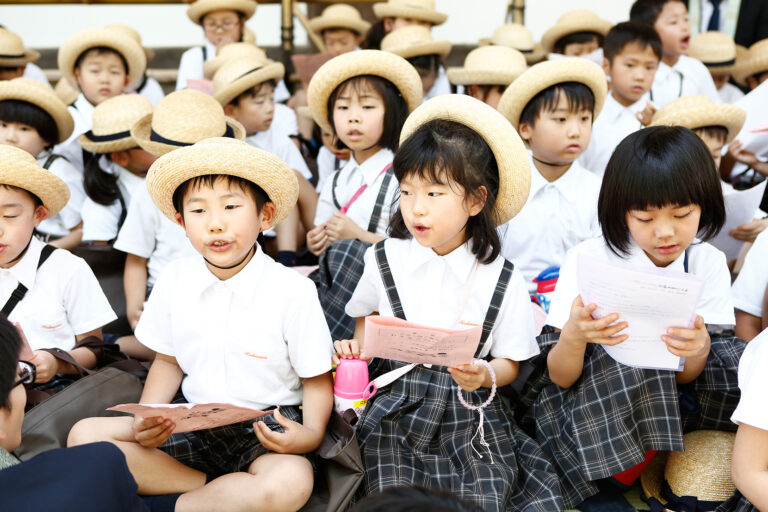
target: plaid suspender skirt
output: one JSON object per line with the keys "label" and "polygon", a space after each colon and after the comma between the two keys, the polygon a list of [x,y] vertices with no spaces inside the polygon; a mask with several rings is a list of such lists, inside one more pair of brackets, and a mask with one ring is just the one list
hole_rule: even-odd
{"label": "plaid suspender skirt", "polygon": [[[426,367],[419,365],[387,387],[380,390],[368,404],[358,426],[358,435],[366,469],[364,493],[373,493],[397,486],[418,486],[445,489],[487,511],[550,511],[563,509],[558,482],[554,469],[533,440],[505,415],[498,398],[485,409],[485,440],[489,443],[493,461],[486,448],[473,441],[482,458],[474,452],[471,439],[479,425],[479,413],[464,408],[457,399],[457,388],[445,367]],[[497,284],[484,323],[479,352],[487,340],[503,299],[513,267],[507,260]],[[405,317],[381,241],[376,247],[376,257],[393,311],[400,319]],[[401,367],[404,363],[382,359],[375,372],[380,374]],[[481,388],[468,396],[472,403],[479,403],[487,399],[490,390]]]}

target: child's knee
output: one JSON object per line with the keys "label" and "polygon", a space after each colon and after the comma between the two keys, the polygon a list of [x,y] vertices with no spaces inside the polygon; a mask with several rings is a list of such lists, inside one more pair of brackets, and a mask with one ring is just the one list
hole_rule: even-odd
{"label": "child's knee", "polygon": [[263,491],[262,499],[265,508],[275,510],[298,510],[308,501],[313,490],[314,478],[314,471],[310,461],[299,455],[284,455],[270,454],[268,468],[261,468],[267,471],[259,471],[259,465],[253,465],[251,472],[260,480],[259,486]]}
{"label": "child's knee", "polygon": [[100,441],[114,441],[117,432],[115,420],[123,418],[100,418],[88,418],[78,421],[72,428],[69,433],[66,446],[70,447]]}

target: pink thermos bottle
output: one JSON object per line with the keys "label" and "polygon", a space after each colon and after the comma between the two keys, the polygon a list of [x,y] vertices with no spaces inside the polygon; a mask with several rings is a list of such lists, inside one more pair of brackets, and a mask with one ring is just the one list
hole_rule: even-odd
{"label": "pink thermos bottle", "polygon": [[336,374],[334,384],[334,394],[335,408],[340,414],[349,409],[354,409],[358,416],[362,415],[363,411],[368,400],[375,394],[377,389],[374,382],[369,382],[368,367],[368,362],[358,359],[340,359],[336,369]]}

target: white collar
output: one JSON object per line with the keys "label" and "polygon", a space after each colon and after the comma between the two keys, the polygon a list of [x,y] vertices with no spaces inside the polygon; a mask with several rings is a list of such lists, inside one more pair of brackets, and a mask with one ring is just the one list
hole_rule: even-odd
{"label": "white collar", "polygon": [[529,197],[533,197],[540,190],[549,184],[555,186],[562,195],[571,203],[575,203],[580,201],[580,192],[582,188],[580,186],[580,178],[578,175],[581,171],[588,172],[575,160],[562,176],[553,182],[547,181],[535,166],[532,155],[531,156],[531,185]]}
{"label": "white collar", "polygon": [[631,105],[625,106],[620,103],[613,96],[609,91],[601,113],[599,117],[605,116],[605,121],[612,122],[619,120],[622,115],[628,112],[634,117],[638,112],[642,111],[649,99],[649,93],[647,92]]}
{"label": "white collar", "polygon": [[[649,268],[658,268],[638,244],[634,241],[630,234],[629,241],[629,255],[624,258],[625,261],[630,264],[635,266]],[[685,273],[685,251],[679,257],[664,268],[673,270]],[[606,250],[610,251],[610,250],[606,243]],[[696,239],[694,243],[698,242]]]}
{"label": "white collar", "polygon": [[272,126],[267,130],[255,133],[246,137],[245,141],[250,143],[258,147],[259,149],[268,150],[273,149],[269,146],[271,146],[271,142]]}
{"label": "white collar", "polygon": [[432,264],[434,261],[442,260],[453,273],[460,282],[465,282],[469,277],[471,271],[477,261],[477,257],[470,251],[470,245],[471,241],[468,241],[451,252],[443,256],[439,255],[430,248],[424,247],[414,239],[410,240],[409,254],[407,262],[407,267],[411,274],[418,273],[426,265]]}
{"label": "white collar", "polygon": [[225,284],[244,305],[251,302],[254,295],[259,288],[258,284],[263,275],[268,256],[265,255],[257,243],[255,253],[247,265],[229,279],[221,280],[214,275],[208,268],[203,257],[196,258],[193,273],[190,277],[195,294],[200,296],[209,288],[220,283]]}
{"label": "white collar", "polygon": [[[348,165],[358,169],[362,175],[364,182],[369,186],[374,182],[384,168],[391,163],[394,155],[392,151],[383,147],[376,153],[370,157],[362,164],[358,164],[355,160],[353,155],[351,155]],[[352,172],[348,176],[348,181],[352,176]]]}
{"label": "white collar", "polygon": [[73,104],[76,110],[90,122],[95,106],[90,103],[87,99],[82,92],[81,92]]}
{"label": "white collar", "polygon": [[28,289],[32,289],[34,285],[35,281],[38,263],[42,249],[45,244],[37,239],[33,235],[26,252],[20,260],[14,265],[7,269],[1,269],[7,271],[22,284]]}

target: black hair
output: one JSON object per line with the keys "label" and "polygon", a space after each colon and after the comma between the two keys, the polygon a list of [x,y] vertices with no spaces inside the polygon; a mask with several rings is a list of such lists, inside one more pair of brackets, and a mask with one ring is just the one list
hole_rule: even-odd
{"label": "black hair", "polygon": [[441,59],[439,55],[435,54],[427,54],[425,55],[419,55],[406,59],[419,73],[422,77],[433,73],[437,73],[441,64]]}
{"label": "black hair", "polygon": [[33,127],[41,138],[47,143],[47,147],[55,145],[58,141],[59,137],[58,128],[52,116],[46,111],[34,104],[25,101],[9,99],[0,101],[0,121],[9,123],[12,122],[24,124]]}
{"label": "black hair", "polygon": [[261,91],[265,84],[269,84],[273,86],[273,89],[276,85],[276,81],[273,79],[261,82],[241,93],[232,100],[229,103],[235,106],[238,106],[240,102],[244,99],[251,97],[256,97]]}
{"label": "black hair", "polygon": [[[474,84],[471,86],[477,88],[480,94],[481,98],[478,98],[482,101],[485,102],[491,92],[495,90],[501,94],[504,92],[507,86],[498,84]],[[466,90],[464,94],[468,94]]]}
{"label": "black hair", "polygon": [[389,489],[381,493],[371,494],[356,504],[349,512],[388,512],[392,511],[405,512],[421,512],[425,510],[430,510],[434,512],[481,512],[479,508],[463,501],[454,495],[445,491],[428,489],[420,487],[398,487]]}
{"label": "black hair", "polygon": [[337,27],[330,27],[323,29],[320,33],[321,37],[324,37],[325,33],[329,32],[344,31],[348,31],[355,35],[355,36],[359,36],[364,35],[359,32],[349,27],[335,26]]}
{"label": "black hair", "polygon": [[[487,194],[482,212],[469,218],[466,227],[466,239],[472,241],[472,253],[483,263],[490,263],[500,254],[501,244],[495,225],[493,211],[499,189],[499,174],[496,159],[490,147],[478,133],[465,125],[452,121],[437,119],[424,124],[405,140],[395,155],[393,163],[394,174],[400,183],[411,174],[433,183],[457,185],[463,188],[466,196],[474,195],[479,198],[479,187],[485,187]],[[389,232],[393,238],[408,239],[412,236],[407,229],[399,207],[391,217]]]}
{"label": "black hair", "polygon": [[265,203],[272,202],[268,195],[260,186],[249,180],[237,176],[226,174],[209,174],[195,177],[188,180],[179,185],[174,192],[172,198],[172,202],[176,212],[180,213],[183,219],[184,215],[183,208],[183,201],[186,194],[189,190],[197,189],[205,187],[212,188],[217,180],[223,180],[230,187],[235,186],[239,187],[242,191],[249,193],[255,200],[258,212],[260,213]]}
{"label": "black hair", "polygon": [[583,110],[589,110],[594,116],[595,99],[594,95],[590,88],[579,82],[563,82],[551,86],[541,91],[530,100],[523,109],[520,118],[519,123],[526,123],[533,127],[535,120],[539,117],[542,111],[552,111],[556,109],[562,93],[567,99],[570,113],[577,113]]}
{"label": "black hair", "polygon": [[553,46],[553,52],[555,53],[564,54],[566,47],[571,44],[580,44],[589,43],[596,38],[598,46],[602,47],[603,45],[604,36],[598,33],[589,31],[584,31],[582,32],[575,32],[564,36],[556,41]]}
{"label": "black hair", "polygon": [[[338,137],[333,119],[334,107],[338,96],[349,87],[358,92],[366,86],[373,88],[383,99],[385,111],[383,122],[383,130],[381,138],[378,142],[379,146],[395,151],[397,150],[402,127],[409,113],[407,104],[400,92],[392,82],[379,76],[371,75],[361,75],[347,79],[336,87],[329,97],[327,106],[329,123],[334,130],[334,134]],[[338,146],[342,149],[348,149],[340,140]]]}
{"label": "black hair", "polygon": [[632,210],[642,210],[652,207],[698,205],[701,209],[698,237],[707,242],[719,232],[725,221],[725,211],[719,175],[709,151],[701,139],[690,129],[678,126],[657,126],[643,129],[630,134],[617,146],[607,165],[598,201],[598,217],[606,244],[619,257],[629,254],[630,236],[626,220],[627,213]]}
{"label": "black hair", "polygon": [[[118,174],[114,174],[106,171],[100,165],[101,155],[95,155],[86,161],[84,166],[83,179],[84,191],[89,198],[98,204],[109,206],[119,199],[120,193],[117,183],[119,178]],[[109,154],[104,156],[110,158]]]}
{"label": "black hair", "polygon": [[692,130],[697,133],[702,133],[720,142],[725,143],[728,137],[728,130],[725,126],[717,125],[712,125],[708,126],[698,127]]}
{"label": "black hair", "polygon": [[639,45],[644,50],[650,46],[654,54],[660,61],[662,57],[662,44],[659,35],[653,28],[646,23],[634,21],[620,23],[611,28],[606,35],[604,45],[604,56],[611,64],[616,56],[619,55],[626,46],[632,43]]}
{"label": "black hair", "polygon": [[97,55],[113,54],[118,56],[122,64],[126,74],[130,73],[129,67],[126,59],[120,52],[112,48],[104,46],[96,46],[86,50],[79,55],[76,60],[73,69],[79,69],[86,57],[94,53]]}
{"label": "black hair", "polygon": [[686,4],[685,0],[636,0],[631,7],[630,12],[630,21],[635,21],[645,23],[653,26],[657,20],[660,13],[666,3],[675,1]]}
{"label": "black hair", "polygon": [[377,50],[380,49],[382,39],[386,34],[384,26],[384,19],[382,19],[371,25],[360,46],[363,49],[373,49]]}
{"label": "black hair", "polygon": [[43,206],[42,200],[35,194],[23,188],[11,185],[5,184],[0,184],[0,188],[18,191],[22,192],[28,195],[32,199],[34,208],[36,208],[39,206]]}
{"label": "black hair", "polygon": [[9,398],[18,374],[17,368],[18,368],[19,355],[22,344],[20,336],[15,326],[10,323],[4,315],[0,315],[0,407],[10,408],[10,403]]}

